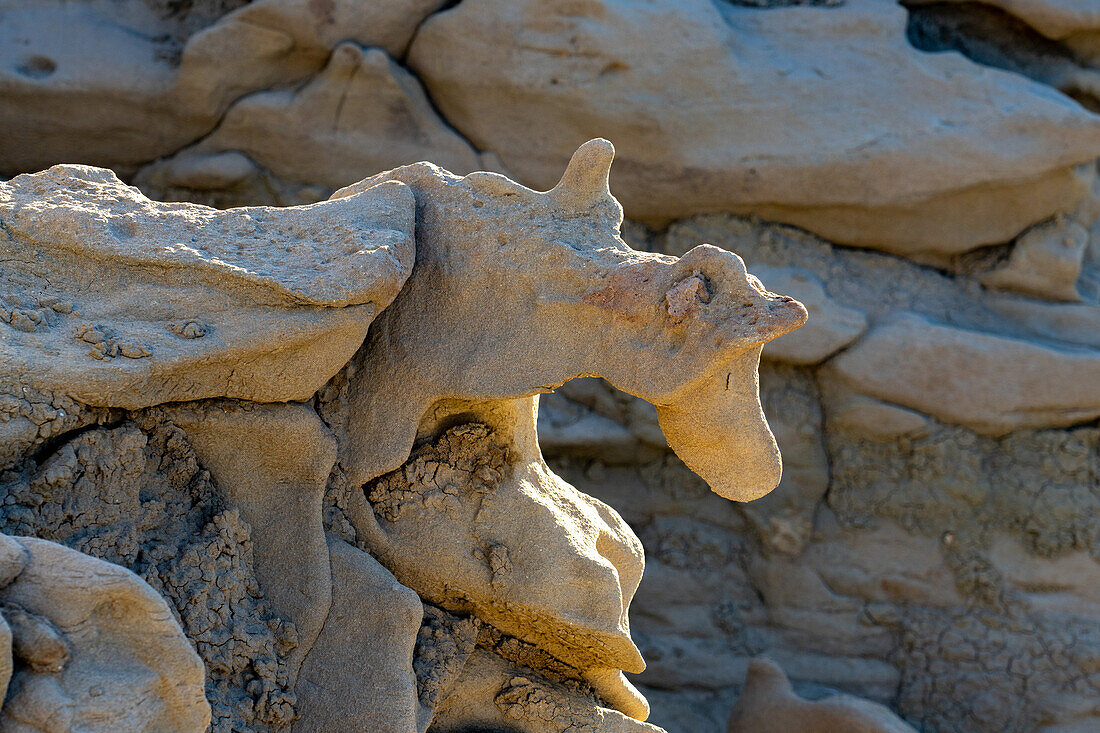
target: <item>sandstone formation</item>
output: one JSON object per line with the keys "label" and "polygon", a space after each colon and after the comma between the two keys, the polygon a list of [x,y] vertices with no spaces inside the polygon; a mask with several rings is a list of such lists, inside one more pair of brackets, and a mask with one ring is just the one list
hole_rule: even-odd
{"label": "sandstone formation", "polygon": [[909,314],[901,314],[877,327],[856,346],[830,362],[826,372],[855,391],[929,414],[943,421],[966,426],[982,434],[1001,435],[1024,428],[1059,427],[1085,422],[1100,416],[1100,357],[1094,352],[1055,349],[1025,341],[944,326]]}
{"label": "sandstone formation", "polygon": [[[650,730],[722,732],[756,658],[765,653],[788,674],[797,702],[860,698],[882,704],[920,731],[1090,731],[1099,727],[1097,381],[1090,373],[1100,351],[1100,194],[1097,180],[1100,38],[1092,0],[656,0],[648,3],[324,0],[0,0],[0,180],[0,247],[0,317],[5,392],[0,397],[0,531],[51,540],[133,570],[165,599],[205,665],[212,730]],[[722,370],[706,336],[720,310],[712,268],[740,283],[740,265],[722,250],[738,253],[763,286],[806,302],[808,324],[763,346],[757,407],[749,357]],[[624,223],[603,195],[558,201],[473,170],[494,170],[538,191],[552,187],[578,144],[602,134],[620,149],[610,182],[627,209]],[[784,457],[779,487],[752,503],[729,503],[706,485],[747,498],[773,483],[777,466],[760,407]],[[80,165],[104,165],[153,200],[260,208],[224,212],[149,202],[111,176]],[[455,566],[406,561],[429,544]],[[179,260],[157,269],[145,242]],[[756,491],[738,476],[759,460]],[[335,189],[395,168],[328,201]],[[149,224],[131,233],[115,211]],[[41,261],[26,258],[31,236],[41,243]],[[66,291],[74,313],[42,290]]]}
{"label": "sandstone formation", "polygon": [[224,198],[246,181],[253,168],[228,176],[216,174],[206,159],[221,159],[228,154],[244,155],[254,165],[283,180],[311,183],[331,190],[357,181],[369,174],[424,157],[452,170],[467,172],[481,168],[477,152],[436,115],[418,82],[379,48],[365,49],[355,43],[343,43],[334,50],[324,68],[300,89],[255,92],[230,107],[214,130],[195,145],[164,161],[145,169],[136,181],[145,188],[167,196],[181,188],[197,188],[221,192],[220,204],[237,203]]}
{"label": "sandstone formation", "polygon": [[1081,300],[1077,286],[1090,236],[1085,226],[1066,217],[1058,217],[1030,229],[1018,238],[1007,261],[980,278],[983,285],[1051,300],[1071,302]]}
{"label": "sandstone formation", "polygon": [[166,402],[217,396],[265,401],[306,400],[357,350],[373,317],[393,299],[413,266],[414,199],[406,186],[391,183],[363,196],[317,205],[298,218],[276,209],[241,209],[225,212],[185,205],[155,204],[105,170],[60,165],[41,174],[18,176],[0,188],[6,303],[2,312],[8,377],[39,390],[58,392],[89,406],[135,408]]}
{"label": "sandstone formation", "polygon": [[0,712],[0,728],[15,731],[151,731],[156,730],[203,731],[210,722],[210,707],[203,696],[204,667],[162,598],[130,571],[43,540],[0,535],[0,617],[0,689],[7,691]]}
{"label": "sandstone formation", "polygon": [[[992,0],[986,4],[1013,16],[1046,38],[1062,43],[1081,56],[1084,61],[1100,62],[1100,10],[1088,0]],[[950,3],[963,2],[967,0],[945,0]],[[926,0],[917,0],[918,4]]]}
{"label": "sandstone formation", "polygon": [[802,325],[807,312],[795,299],[765,291],[736,255],[703,244],[680,258],[633,250],[618,236],[623,212],[607,187],[614,148],[598,138],[577,150],[557,187],[538,193],[495,173],[453,174],[426,162],[379,174],[310,207],[214,210],[197,204],[154,203],[104,169],[65,165],[0,183],[4,281],[8,286],[3,383],[10,406],[5,451],[5,526],[49,538],[134,569],[172,601],[206,666],[214,729],[458,730],[488,724],[541,733],[582,726],[601,731],[645,731],[649,705],[623,674],[646,668],[630,634],[628,609],[645,565],[639,540],[614,510],[563,482],[545,464],[536,437],[537,396],[575,377],[599,374],[652,403],[670,445],[724,497],[748,499],[769,492],[780,481],[781,459],[759,403],[756,368],[763,344]]}
{"label": "sandstone formation", "polygon": [[801,699],[796,695],[781,668],[766,658],[757,658],[749,664],[745,686],[728,722],[727,733],[748,733],[765,730],[775,733],[912,733],[914,729],[906,724],[884,706],[846,695],[835,695],[811,702]]}
{"label": "sandstone formation", "polygon": [[1055,88],[1094,112],[1100,110],[1100,28],[1094,8],[1079,0],[993,0],[987,3],[966,2],[958,0],[914,0],[906,3],[910,18],[906,31],[909,40],[916,48],[931,52],[957,51],[979,63],[1019,73]]}
{"label": "sandstone formation", "polygon": [[840,305],[827,296],[820,281],[811,273],[788,268],[774,268],[765,266],[756,268],[754,274],[760,278],[768,288],[773,288],[777,291],[790,293],[806,306],[809,315],[808,324],[795,334],[782,337],[768,344],[763,353],[764,358],[794,364],[811,365],[820,363],[857,339],[865,330],[867,323],[866,318],[860,311]]}
{"label": "sandstone formation", "polygon": [[346,38],[400,56],[420,21],[441,4],[439,0],[405,0],[393,3],[364,3],[352,0],[318,3],[307,0],[214,0],[210,13],[194,12],[194,5],[142,0],[98,0],[73,4],[62,0],[6,1],[0,5],[4,42],[0,70],[0,90],[6,101],[0,109],[0,121],[9,132],[0,145],[0,175],[34,171],[60,162],[78,162],[129,169],[174,152],[211,131],[230,104],[246,94],[280,84],[296,83],[320,71],[333,48]]}
{"label": "sandstone formation", "polygon": [[621,151],[621,178],[614,183],[629,216],[656,222],[707,211],[749,212],[796,224],[839,242],[925,256],[947,255],[1003,240],[1082,198],[1091,175],[1073,167],[1092,160],[1100,143],[1100,123],[1072,103],[1020,78],[978,67],[953,55],[922,55],[904,41],[905,10],[876,0],[850,0],[835,7],[788,7],[766,10],[707,0],[664,0],[637,7],[605,2],[583,4],[473,0],[430,17],[412,43],[409,60],[446,117],[479,148],[493,150],[523,181],[545,187],[577,140],[599,133],[613,138]]}

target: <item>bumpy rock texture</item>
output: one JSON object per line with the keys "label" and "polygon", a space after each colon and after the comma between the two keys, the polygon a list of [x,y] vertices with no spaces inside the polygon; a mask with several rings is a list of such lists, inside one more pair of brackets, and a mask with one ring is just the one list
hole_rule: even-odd
{"label": "bumpy rock texture", "polygon": [[203,695],[204,667],[164,600],[150,586],[125,569],[40,539],[0,536],[0,690],[5,697],[0,716],[0,726],[11,731],[203,730],[211,720],[211,709]]}
{"label": "bumpy rock texture", "polygon": [[[601,375],[653,404],[670,443],[724,497],[748,499],[771,491],[779,480],[782,461],[758,399],[757,367],[763,344],[802,325],[807,313],[798,301],[766,291],[738,256],[706,244],[678,257],[631,249],[619,236],[623,210],[607,188],[614,147],[597,138],[576,151],[557,186],[541,194],[493,172],[456,176],[428,162],[402,167],[340,190],[327,202],[294,208],[254,207],[221,211],[197,204],[153,202],[103,168],[60,166],[0,183],[5,258],[0,273],[22,306],[7,313],[0,380],[11,404],[0,522],[12,533],[50,539],[138,572],[174,606],[180,624],[204,663],[213,730],[460,730],[489,725],[529,731],[647,731],[648,703],[623,674],[646,669],[630,633],[628,610],[645,566],[640,541],[615,511],[564,482],[544,462],[536,436],[538,395],[579,376]],[[32,398],[57,407],[37,413]]]}
{"label": "bumpy rock texture", "polygon": [[[1096,161],[1100,148],[1100,19],[1094,0],[663,0],[653,2],[281,0],[0,0],[0,177],[34,172],[61,163],[106,166],[156,200],[239,206],[311,204],[378,171],[429,159],[456,174],[492,169],[539,190],[551,187],[577,145],[602,134],[619,148],[611,184],[626,209],[625,239],[638,250],[673,257],[710,242],[650,293],[645,286],[664,258],[577,253],[532,192],[484,174],[462,179],[422,165],[397,169],[324,204],[308,227],[224,252],[281,215],[202,212],[228,235],[189,242],[190,215],[145,201],[104,172],[70,165],[12,187],[54,202],[65,187],[96,193],[80,229],[13,198],[0,200],[2,266],[20,274],[2,295],[0,335],[17,356],[43,346],[72,357],[38,365],[52,381],[17,380],[0,398],[5,530],[49,537],[137,570],[200,632],[243,587],[259,624],[224,613],[234,641],[207,681],[216,726],[285,727],[296,714],[359,730],[373,709],[365,687],[391,701],[396,729],[614,730],[645,710],[619,671],[649,667],[629,680],[652,705],[650,721],[674,733],[723,731],[754,656],[767,653],[807,704],[858,694],[925,731],[1086,731],[1098,727],[1100,563],[1100,232]],[[726,488],[733,469],[713,461],[739,438],[691,428],[759,416],[702,412],[752,367],[679,375],[697,385],[639,388],[653,354],[609,375],[595,368],[631,344],[653,343],[652,317],[628,296],[640,290],[683,335],[712,305],[716,250],[736,251],[766,286],[804,301],[811,321],[762,349],[761,402],[783,454],[783,483],[767,497],[735,506],[712,494],[690,468]],[[122,254],[146,233],[103,224],[97,211],[166,216],[176,257],[225,262],[242,289],[211,290],[197,277],[176,297],[142,264],[119,260],[103,278],[63,266],[81,232]],[[364,259],[390,252],[400,265],[377,290],[335,303],[332,286],[351,263],[325,212],[344,217],[356,209],[371,232]],[[305,240],[333,245],[329,283],[265,281],[262,254]],[[561,568],[535,566],[510,537],[548,537],[577,536]],[[461,587],[442,587],[433,567],[392,560],[426,541],[453,557]],[[468,220],[492,219],[496,241],[456,228],[454,242],[421,239],[421,222]],[[553,470],[531,468],[533,405],[517,397],[580,374],[609,377],[572,380],[540,400],[538,441]],[[585,269],[578,285],[530,283],[509,261]],[[79,398],[142,393],[151,383],[171,400],[211,399],[171,410]],[[575,570],[594,581],[552,609],[541,586]],[[385,660],[386,674],[340,689],[324,684],[366,658]],[[278,416],[217,398],[309,399],[315,404]],[[574,222],[588,241],[606,241],[607,200]],[[515,339],[517,327],[544,334],[558,319],[581,332],[568,341]],[[20,258],[27,233],[50,240],[41,263]],[[343,643],[353,635],[390,639],[384,654]],[[410,306],[372,320],[406,282]],[[584,333],[574,315],[584,305],[608,316]],[[515,376],[516,388],[485,395],[488,374]],[[420,353],[444,343],[451,358],[425,370]],[[193,295],[221,321],[180,310]],[[406,343],[376,372],[371,352]],[[223,370],[232,359],[260,360],[250,374]],[[218,460],[229,435],[238,455],[269,459]],[[412,235],[426,278],[410,277]],[[543,505],[545,524],[509,518]],[[536,618],[556,613],[569,622],[548,631]],[[611,666],[579,670],[581,651]],[[122,274],[134,279],[133,301],[114,284]],[[368,602],[385,609],[377,619],[353,613]],[[209,347],[231,328],[236,350]],[[209,375],[202,394],[179,374]],[[516,198],[515,221],[491,201]],[[67,297],[39,296],[43,276]],[[334,471],[297,460],[333,456]],[[206,598],[190,617],[177,599]],[[210,583],[221,561],[233,583]],[[539,307],[503,309],[504,295]],[[594,603],[603,621],[571,612]]]}

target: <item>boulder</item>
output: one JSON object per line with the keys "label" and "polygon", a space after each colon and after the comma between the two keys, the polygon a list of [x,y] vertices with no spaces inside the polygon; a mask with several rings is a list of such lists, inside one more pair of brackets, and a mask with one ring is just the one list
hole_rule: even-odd
{"label": "boulder", "polygon": [[1062,427],[1085,422],[1100,416],[1100,352],[1092,349],[1062,350],[1038,343],[934,323],[913,314],[898,314],[872,329],[861,341],[829,362],[825,368],[826,379],[836,379],[854,392],[925,413],[942,421],[962,425],[982,434],[1001,435],[1020,429]]}
{"label": "boulder", "polygon": [[[10,175],[59,163],[78,162],[126,170],[173,153],[211,131],[231,103],[250,92],[300,82],[321,71],[335,47],[345,39],[380,48],[392,56],[402,56],[421,20],[443,4],[442,0],[401,0],[394,2],[364,2],[360,0],[257,0],[218,18],[217,13],[183,12],[177,7],[158,14],[155,4],[141,0],[97,0],[75,3],[64,0],[1,0],[0,9],[0,94],[6,102],[0,109],[0,124],[6,132],[0,140],[0,175]],[[423,159],[423,154],[399,162]]]}
{"label": "boulder", "polygon": [[394,299],[413,267],[414,199],[409,188],[391,182],[352,197],[298,209],[256,207],[222,212],[195,204],[156,204],[106,170],[68,164],[0,183],[0,280],[11,284],[0,309],[0,338],[6,358],[0,369],[0,382],[34,384],[89,405],[135,409],[165,402],[217,397],[277,401],[309,399],[358,349],[374,316]]}
{"label": "boulder", "polygon": [[728,722],[727,733],[755,733],[762,730],[771,733],[915,733],[915,729],[907,724],[885,706],[851,695],[839,694],[811,702],[797,696],[782,669],[768,658],[756,658],[750,664],[745,685]]}
{"label": "boulder", "polygon": [[171,159],[155,163],[136,179],[137,184],[161,191],[170,184],[188,186],[204,189],[233,186],[250,171],[233,172],[219,180],[209,180],[209,166],[197,166],[193,161],[237,152],[281,179],[324,186],[331,190],[354,183],[373,173],[420,160],[430,160],[462,174],[481,167],[475,150],[438,117],[416,79],[378,48],[366,49],[350,41],[336,47],[324,68],[301,88],[264,91],[249,95],[232,105],[212,133]]}
{"label": "boulder", "polygon": [[124,730],[167,730],[196,733],[207,729],[211,719],[210,707],[204,696],[205,667],[163,599],[150,586],[128,570],[47,541],[31,538],[17,539],[27,552],[27,564],[18,577],[0,591],[0,611],[5,621],[3,638],[10,639],[11,651],[19,659],[0,716],[0,728],[7,730],[83,730],[95,733]]}
{"label": "boulder", "polygon": [[205,110],[177,107],[171,98],[178,71],[174,61],[180,42],[173,37],[174,25],[159,17],[143,0],[102,1],[70,3],[65,0],[1,0],[0,5],[0,107],[0,175],[13,175],[71,161],[126,168],[172,152],[212,127],[217,118]]}
{"label": "boulder", "polygon": [[1077,285],[1089,239],[1089,230],[1079,223],[1062,215],[1054,219],[1034,226],[1017,239],[1008,260],[995,269],[981,275],[979,279],[985,286],[1051,300],[1072,302],[1081,300]]}
{"label": "boulder", "polygon": [[615,187],[629,217],[657,223],[701,212],[751,213],[801,226],[836,242],[932,259],[1011,239],[1029,225],[1074,206],[1085,195],[1094,170],[1074,168],[1100,153],[1100,119],[1045,86],[1010,73],[979,66],[956,54],[922,54],[905,41],[906,10],[878,0],[851,0],[837,7],[754,8],[700,0],[656,0],[641,6],[597,0],[582,3],[496,0],[470,0],[429,17],[411,44],[409,62],[448,121],[479,149],[493,151],[525,184],[547,189],[577,143],[596,134],[613,137],[621,152]]}

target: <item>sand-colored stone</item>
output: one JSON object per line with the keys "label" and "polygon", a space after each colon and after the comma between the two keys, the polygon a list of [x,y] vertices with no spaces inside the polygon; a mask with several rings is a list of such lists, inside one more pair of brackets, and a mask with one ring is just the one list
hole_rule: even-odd
{"label": "sand-colored stone", "polygon": [[[639,540],[616,512],[555,476],[543,461],[535,431],[539,395],[575,377],[600,375],[650,402],[671,446],[724,497],[751,499],[775,487],[782,465],[756,393],[761,344],[802,325],[807,312],[796,300],[765,291],[736,255],[703,244],[679,258],[631,250],[620,237],[622,210],[607,188],[613,147],[596,139],[578,149],[556,188],[540,194],[493,172],[457,176],[427,162],[379,174],[312,206],[218,210],[192,204],[156,204],[103,169],[65,165],[0,184],[6,282],[12,285],[1,333],[11,358],[1,373],[17,416],[32,415],[31,398],[72,408],[73,423],[60,406],[40,421],[50,427],[15,445],[11,465],[33,469],[17,497],[50,513],[76,511],[83,519],[49,531],[116,557],[94,534],[105,525],[133,541],[117,557],[139,557],[140,535],[117,526],[127,512],[179,528],[196,518],[157,519],[164,483],[180,482],[192,499],[171,512],[219,512],[202,530],[205,548],[227,555],[226,588],[251,595],[270,635],[228,625],[235,609],[180,609],[211,665],[219,728],[237,724],[224,696],[244,684],[249,720],[293,721],[303,730],[425,730],[458,689],[472,650],[417,653],[423,625],[444,614],[483,632],[494,659],[510,659],[546,681],[509,674],[491,695],[492,712],[534,732],[582,719],[606,731],[647,730],[648,703],[622,672],[641,672],[645,665],[630,635],[628,608],[645,566]],[[64,690],[49,681],[24,685],[13,711],[68,710]],[[166,564],[156,577],[169,595],[192,586],[203,604],[218,604],[222,597]],[[248,167],[236,151],[206,153],[206,174],[228,181]],[[51,639],[49,627],[9,614],[16,654],[23,638]],[[263,662],[253,682],[225,677],[250,653]],[[64,667],[59,635],[36,657],[41,668]],[[62,435],[42,467],[27,451],[49,439],[53,429]],[[344,45],[335,62],[364,59],[358,46]],[[230,632],[235,643],[225,656],[213,649]],[[367,59],[397,72],[380,51]],[[198,558],[184,564],[205,575],[207,566]]]}
{"label": "sand-colored stone", "polygon": [[891,440],[902,436],[918,434],[928,429],[929,419],[917,412],[862,395],[853,393],[848,393],[838,400],[830,411],[828,417],[828,423],[831,429],[848,433],[854,436],[869,438],[877,440]]}
{"label": "sand-colored stone", "polygon": [[792,295],[805,305],[809,315],[806,326],[768,343],[763,350],[762,358],[802,365],[810,365],[820,363],[857,339],[866,328],[867,318],[861,311],[841,305],[826,294],[820,280],[811,273],[793,268],[780,268],[758,266],[753,268],[753,274],[761,280],[766,288]]}
{"label": "sand-colored stone", "polygon": [[772,733],[911,733],[915,730],[882,705],[848,695],[836,695],[811,702],[797,696],[782,669],[768,658],[758,658],[750,663],[744,689],[730,717],[727,728],[728,733],[753,733],[766,730]]}
{"label": "sand-colored stone", "polygon": [[179,95],[200,107],[220,112],[245,93],[269,88],[277,84],[303,80],[320,71],[336,46],[345,41],[353,41],[363,46],[376,46],[394,58],[402,56],[419,23],[442,4],[441,0],[399,0],[395,2],[363,2],[359,0],[333,0],[326,2],[311,0],[258,0],[242,7],[192,37],[182,51],[180,63]]}
{"label": "sand-colored stone", "polygon": [[106,0],[72,3],[61,0],[8,0],[0,4],[0,98],[0,125],[6,133],[0,139],[0,175],[13,175],[66,162],[129,166],[169,153],[211,128],[216,118],[199,110],[177,110],[170,99],[177,74],[171,59],[175,53],[174,28],[140,0],[117,2]]}
{"label": "sand-colored stone", "polygon": [[[551,557],[576,559],[596,609],[614,608],[624,589],[607,571],[638,566],[621,551],[645,545],[646,578],[631,598],[629,632],[649,667],[635,682],[653,706],[649,721],[674,733],[722,731],[751,658],[763,652],[780,662],[806,700],[842,691],[887,704],[921,730],[1097,730],[1097,600],[1096,463],[1100,434],[1091,416],[1067,428],[1042,427],[1096,382],[1088,367],[1063,367],[1066,354],[1088,361],[1100,346],[1100,232],[1073,202],[1094,174],[1084,165],[1076,178],[1057,156],[1097,153],[1075,121],[1090,120],[1058,91],[1096,111],[1100,41],[1091,4],[1075,0],[1008,0],[932,5],[804,0],[641,3],[461,3],[423,26],[491,6],[478,35],[442,39],[460,91],[504,79],[515,96],[420,116],[436,140],[419,148],[389,109],[422,110],[406,50],[415,28],[440,2],[282,1],[213,0],[0,0],[0,178],[38,170],[56,162],[109,164],[152,198],[230,206],[305,204],[373,171],[423,159],[466,174],[469,142],[486,152],[477,166],[506,172],[513,159],[547,161],[509,176],[540,189],[551,186],[577,143],[610,133],[622,149],[611,189],[626,192],[628,214],[671,200],[687,212],[715,204],[837,235],[835,244],[785,226],[720,213],[676,222],[666,233],[623,223],[630,246],[681,255],[702,241],[739,253],[774,291],[766,267],[810,272],[832,301],[865,314],[878,349],[869,384],[918,393],[905,405],[854,392],[826,367],[764,359],[760,400],[785,462],[780,487],[756,503],[736,506],[714,495],[667,449],[655,408],[594,378],[569,382],[540,402],[543,450],[567,482],[619,511],[638,537],[617,536],[617,517],[586,525],[595,504],[544,480],[519,499],[548,501],[569,522],[541,522]],[[229,400],[192,401],[168,411],[89,407],[12,369],[0,373],[0,518],[9,534],[41,534],[108,557],[162,558],[139,570],[177,611],[207,667],[214,732],[289,725],[297,699],[298,727],[392,727],[415,729],[537,726],[541,700],[595,722],[594,707],[641,719],[646,709],[613,667],[590,666],[550,680],[563,663],[475,617],[427,606],[418,632],[415,590],[368,579],[393,575],[367,562],[367,540],[345,516],[355,491],[341,462],[325,475],[333,441],[348,445],[339,419],[328,437],[304,404],[241,404],[242,420]],[[483,526],[448,508],[452,482],[441,482],[435,510],[408,504],[398,520],[370,519],[406,546],[413,509],[432,517],[446,552],[471,551],[455,566],[490,598],[525,595],[501,583],[540,551],[478,541]],[[477,330],[507,299],[485,297],[481,311],[459,323],[448,362],[471,374],[520,350],[546,354],[545,340],[510,349],[511,323],[482,338]],[[299,593],[332,577],[321,518],[329,532],[352,544],[368,580],[330,584],[343,609],[309,646],[326,594]],[[417,463],[441,433],[491,418],[453,394],[424,421],[398,466]],[[661,294],[670,320],[686,323],[709,293],[698,278],[683,277]],[[47,626],[21,617],[13,624],[22,649],[48,668],[60,658]],[[921,332],[885,345],[874,333],[900,312],[920,313],[938,345],[925,355]],[[1035,237],[1060,210],[1091,232],[1083,251]],[[329,421],[346,385],[371,372],[365,361],[328,381],[314,407]],[[20,693],[49,713],[67,709],[55,685],[35,682]],[[5,316],[23,327],[51,314],[18,297],[3,303]],[[316,688],[290,684],[287,660],[303,656],[318,670]],[[393,677],[358,686],[356,658],[380,660]],[[748,176],[754,168],[792,183],[768,201]],[[1002,417],[1019,399],[1042,400],[1033,426]],[[104,370],[124,366],[126,340],[103,336]],[[931,390],[907,386],[913,354],[935,374]],[[27,557],[0,544],[0,579],[19,573]],[[277,345],[301,330],[275,317],[261,324]],[[544,605],[547,628],[572,629],[564,603]],[[462,500],[518,494],[508,481],[491,492],[458,488]],[[323,384],[344,364],[302,358]],[[732,166],[745,178],[714,181],[695,168]],[[1002,426],[995,438],[968,429],[976,413]],[[149,299],[140,288],[117,320],[132,320]],[[731,74],[707,53],[731,55],[750,72]],[[776,351],[822,323],[819,312],[803,330],[764,347]],[[286,354],[259,369],[268,379],[295,362]],[[503,44],[512,50],[486,67],[470,64]],[[592,612],[584,621],[621,640],[621,632]],[[514,41],[515,19],[538,34]],[[495,118],[511,134],[477,132]],[[639,376],[657,370],[649,359],[632,364]],[[980,241],[997,248],[950,257]],[[999,283],[981,275],[1000,257]],[[308,256],[287,270],[317,272]],[[185,321],[179,333],[196,337],[204,328]],[[473,239],[498,230],[488,226],[462,231]],[[258,307],[242,296],[241,322]],[[560,87],[589,94],[574,105]],[[902,258],[843,246],[883,247]],[[571,530],[585,541],[562,552]],[[575,681],[587,695],[561,696]],[[690,24],[699,12],[718,22]],[[709,79],[721,93],[700,94]]]}
{"label": "sand-colored stone", "polygon": [[985,286],[1057,301],[1074,302],[1082,300],[1077,285],[1089,240],[1089,230],[1084,226],[1064,215],[1030,228],[1015,241],[1010,257],[1000,266],[981,276],[980,280]]}
{"label": "sand-colored stone", "polygon": [[[639,671],[645,666],[630,637],[626,611],[643,569],[636,537],[610,508],[579,493],[546,469],[535,437],[536,395],[575,377],[596,374],[654,403],[669,443],[724,496],[747,498],[773,489],[780,475],[778,451],[760,411],[755,372],[761,343],[800,325],[806,313],[796,301],[764,292],[736,256],[704,245],[678,259],[632,251],[617,234],[622,211],[607,189],[613,147],[597,139],[578,150],[557,187],[546,193],[531,191],[497,174],[479,173],[460,178],[429,165],[407,166],[336,193],[337,199],[387,180],[407,181],[418,200],[417,265],[400,296],[375,325],[352,365],[339,412],[321,411],[341,438],[341,462],[351,486],[368,485],[348,495],[346,511],[360,543],[424,599],[451,611],[472,614],[578,668]],[[605,700],[620,701],[625,713],[646,715],[621,675],[603,673],[593,679]],[[480,321],[486,325],[472,341],[462,325]]]}
{"label": "sand-colored stone", "polygon": [[[1100,33],[1100,8],[1090,0],[989,0],[986,4],[1000,9],[1020,19],[1046,37],[1056,40],[1068,41],[1075,36]],[[965,2],[965,0],[935,0],[941,2]],[[916,5],[932,0],[917,0]]]}
{"label": "sand-colored stone", "polygon": [[395,63],[384,51],[345,41],[333,50],[324,68],[300,88],[263,91],[251,94],[230,106],[214,131],[175,157],[144,169],[137,179],[138,185],[162,191],[176,185],[203,189],[232,186],[242,173],[211,181],[209,166],[195,166],[194,159],[238,152],[277,177],[336,189],[358,181],[371,174],[423,158],[463,174],[480,168],[477,152],[437,116],[416,78]]}
{"label": "sand-colored stone", "polygon": [[0,91],[6,102],[0,106],[0,122],[7,133],[0,140],[0,176],[35,170],[59,163],[75,162],[129,169],[175,152],[211,131],[231,104],[244,95],[277,85],[297,83],[319,72],[337,44],[349,39],[364,46],[376,46],[393,56],[401,56],[419,22],[442,3],[437,0],[402,0],[398,2],[263,0],[247,4],[221,18],[205,17],[201,29],[178,18],[202,16],[191,4],[162,13],[143,0],[95,0],[70,4],[64,0],[10,0],[0,6]]}
{"label": "sand-colored stone", "polygon": [[[354,484],[396,469],[407,458],[422,420],[434,403],[452,396],[472,401],[501,401],[548,391],[573,377],[600,375],[621,389],[657,405],[661,426],[673,449],[718,492],[729,498],[750,498],[775,488],[782,467],[759,406],[755,374],[761,345],[803,324],[806,310],[793,299],[764,292],[737,256],[703,244],[678,259],[631,250],[618,235],[623,211],[607,187],[614,148],[605,140],[594,140],[579,148],[558,185],[546,194],[530,190],[496,174],[480,172],[459,179],[431,165],[408,166],[336,192],[334,200],[395,179],[413,188],[418,200],[417,267],[398,300],[375,325],[358,359],[371,365],[352,385],[348,433],[352,438],[345,463]],[[471,322],[485,313],[500,313],[474,343],[450,324]],[[477,234],[488,226],[496,227],[495,242]],[[431,303],[448,303],[446,321]],[[543,347],[536,353],[526,347],[533,342]],[[526,232],[538,220],[535,237]],[[441,362],[427,355],[448,354]],[[400,352],[386,346],[402,342]]]}
{"label": "sand-colored stone", "polygon": [[333,584],[321,510],[322,498],[336,452],[335,441],[313,409],[304,404],[264,405],[214,400],[165,408],[166,417],[183,430],[202,465],[210,472],[221,492],[224,505],[238,510],[252,532],[254,572],[277,614],[295,624],[298,644],[288,659],[292,681],[331,613]]}
{"label": "sand-colored stone", "polygon": [[372,318],[394,298],[413,265],[413,199],[408,187],[391,182],[361,195],[300,209],[250,208],[223,212],[192,204],[158,204],[120,182],[110,171],[80,166],[57,166],[43,173],[19,176],[0,185],[0,275],[10,285],[0,317],[5,354],[4,377],[74,397],[84,404],[132,409],[167,402],[220,396],[261,401],[306,400],[349,359],[361,343]]}
{"label": "sand-colored stone", "polygon": [[518,731],[516,733],[553,733],[571,729],[591,731],[595,733],[659,733],[661,729],[629,717],[615,710],[594,704],[575,688],[554,685],[541,676],[532,674],[501,658],[477,649],[467,663],[462,676],[440,707],[431,730],[441,733],[458,733],[470,729]]}
{"label": "sand-colored stone", "polygon": [[1073,166],[1093,160],[1100,148],[1100,120],[1038,84],[998,70],[983,68],[956,54],[923,54],[906,43],[904,8],[875,0],[850,0],[835,7],[780,7],[767,10],[705,0],[664,0],[639,7],[599,1],[582,4],[469,0],[429,18],[412,43],[409,61],[448,120],[480,149],[495,151],[506,166],[530,186],[547,187],[577,142],[597,134],[614,138],[622,156],[615,187],[630,217],[658,221],[709,211],[749,212],[803,227],[837,242],[920,256],[941,256],[1011,239],[1029,225],[1074,206],[1088,190],[1090,171],[1074,172]]}
{"label": "sand-colored stone", "polygon": [[964,425],[982,434],[999,435],[1025,428],[1058,427],[1082,423],[1100,416],[1100,354],[1092,350],[1061,350],[1027,341],[959,329],[929,321],[910,314],[902,314],[871,330],[860,342],[828,363],[826,373],[856,392],[931,415],[943,421]]}
{"label": "sand-colored stone", "polygon": [[389,571],[368,554],[338,539],[330,538],[333,600],[320,634],[305,660],[297,687],[300,719],[293,729],[307,733],[318,730],[353,733],[368,730],[380,733],[413,733],[417,731],[419,708],[416,677],[413,670],[413,648],[423,615],[423,607],[416,593],[399,583]]}
{"label": "sand-colored stone", "polygon": [[[126,730],[168,730],[198,733],[210,724],[210,707],[203,696],[204,667],[162,598],[138,577],[124,569],[40,539],[4,537],[4,545],[16,543],[26,549],[26,566],[13,581],[0,590],[0,613],[5,621],[0,634],[4,660],[0,666],[11,679],[3,681],[9,692],[0,711],[0,726],[7,730],[81,730],[99,732]],[[11,676],[13,653],[21,661]]]}

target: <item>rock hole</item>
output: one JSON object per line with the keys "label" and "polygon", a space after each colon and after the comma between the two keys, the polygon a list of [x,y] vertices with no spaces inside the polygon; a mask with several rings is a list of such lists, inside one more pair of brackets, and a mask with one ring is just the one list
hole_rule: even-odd
{"label": "rock hole", "polygon": [[17,67],[17,71],[21,74],[29,78],[42,79],[50,76],[57,70],[57,65],[55,61],[45,56],[39,55],[33,55],[24,59],[22,63]]}

